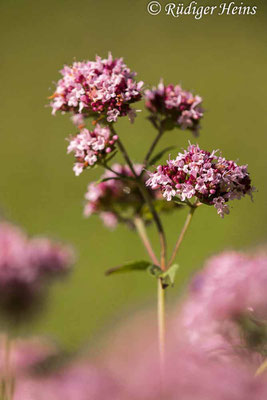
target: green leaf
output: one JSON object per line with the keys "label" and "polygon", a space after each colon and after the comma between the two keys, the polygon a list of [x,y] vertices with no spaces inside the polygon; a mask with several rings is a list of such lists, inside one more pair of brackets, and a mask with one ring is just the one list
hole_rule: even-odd
{"label": "green leaf", "polygon": [[162,272],[159,276],[162,280],[164,287],[171,286],[169,285],[173,286],[174,284],[176,273],[179,267],[179,265],[177,264],[173,264],[173,265],[169,267],[167,271]]}
{"label": "green leaf", "polygon": [[110,269],[105,272],[106,275],[110,275],[116,273],[122,273],[136,271],[146,271],[152,265],[150,262],[146,261],[133,261],[135,262],[130,262],[120,266],[116,267]]}
{"label": "green leaf", "polygon": [[178,264],[174,264],[166,271],[162,271],[160,267],[155,265],[152,265],[147,268],[148,272],[157,279],[161,279],[162,281],[163,287],[165,288],[171,285],[172,287],[174,284],[175,276],[179,266]]}
{"label": "green leaf", "polygon": [[149,166],[153,165],[159,160],[160,160],[163,155],[167,152],[174,149],[175,148],[177,147],[175,146],[169,146],[165,148],[155,155],[150,161],[148,165]]}
{"label": "green leaf", "polygon": [[162,273],[162,271],[160,267],[156,265],[153,264],[151,265],[147,268],[147,270],[150,274],[156,278],[159,278]]}
{"label": "green leaf", "polygon": [[155,265],[150,262],[141,260],[143,261],[138,261],[130,262],[120,266],[110,269],[105,272],[106,275],[110,275],[116,273],[123,273],[139,271],[146,271],[156,279],[161,279],[163,287],[165,288],[171,285],[172,287],[174,284],[175,276],[179,266],[178,264],[174,264],[170,267],[169,267],[167,271],[163,271],[159,266]]}

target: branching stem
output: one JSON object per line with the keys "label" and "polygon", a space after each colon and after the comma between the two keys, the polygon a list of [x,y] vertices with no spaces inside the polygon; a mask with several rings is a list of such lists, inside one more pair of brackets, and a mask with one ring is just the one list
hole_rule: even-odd
{"label": "branching stem", "polygon": [[184,238],[186,231],[187,231],[192,220],[192,218],[197,207],[197,205],[190,205],[190,209],[183,227],[181,232],[176,243],[172,254],[168,263],[168,267],[170,267],[174,261],[176,257],[177,253]]}
{"label": "branching stem", "polygon": [[[133,165],[129,156],[119,137],[117,144],[125,160],[132,172],[134,177],[136,178],[136,182],[143,197],[149,208],[158,231],[160,243],[161,250],[160,263],[160,268],[164,271],[166,268],[166,239],[164,230],[162,225],[161,220],[154,206],[153,201],[146,187],[142,181],[142,177],[137,175],[134,169]],[[165,350],[165,290],[163,289],[161,279],[158,279],[158,327],[159,347],[160,359],[161,371],[163,372],[164,368]],[[148,154],[148,160],[161,135],[160,133],[156,139],[150,150]],[[113,134],[117,134],[112,124],[111,129]],[[151,252],[151,249],[147,247],[147,251]],[[152,259],[152,252],[151,255],[152,262],[154,258],[154,253]],[[145,234],[142,230],[141,235]]]}
{"label": "branching stem", "polygon": [[145,226],[143,221],[141,218],[137,217],[134,221],[137,231],[146,249],[148,254],[155,265],[159,265],[159,262],[155,254],[149,239],[147,234]]}
{"label": "branching stem", "polygon": [[[134,169],[132,162],[124,146],[119,138],[117,141],[117,144],[125,160],[132,172],[134,177],[136,178],[136,182],[143,197],[149,208],[154,220],[156,226],[158,231],[161,249],[161,260],[160,265],[163,271],[166,267],[166,239],[164,230],[159,216],[154,206],[150,195],[146,187],[143,183],[140,177],[139,177]],[[111,129],[113,134],[116,135],[116,132],[112,124]]]}
{"label": "branching stem", "polygon": [[155,126],[158,130],[158,133],[148,151],[144,159],[143,164],[144,168],[147,168],[150,158],[157,144],[162,136],[164,132],[164,129],[163,129],[161,124],[158,125],[160,126],[155,125]]}

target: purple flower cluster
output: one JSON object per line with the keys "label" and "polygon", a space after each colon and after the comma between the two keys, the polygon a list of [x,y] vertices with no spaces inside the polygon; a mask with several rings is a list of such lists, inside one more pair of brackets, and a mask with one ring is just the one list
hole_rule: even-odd
{"label": "purple flower cluster", "polygon": [[255,352],[266,356],[267,348],[267,300],[266,296],[267,274],[267,259],[266,254],[257,254],[253,256],[235,252],[228,252],[212,257],[206,264],[204,269],[196,275],[191,285],[191,289],[189,298],[183,309],[182,316],[183,324],[188,332],[186,336],[192,344],[202,347],[206,344],[212,353],[227,354],[236,353],[250,358]]}
{"label": "purple flower cluster", "polygon": [[[93,214],[99,214],[105,225],[110,228],[115,228],[118,222],[125,222],[131,224],[131,220],[136,216],[141,214],[144,206],[144,202],[137,185],[135,181],[131,180],[125,181],[118,179],[116,173],[127,178],[133,178],[132,172],[127,165],[113,164],[112,169],[115,173],[107,170],[101,177],[102,182],[98,183],[93,182],[89,184],[85,198],[87,202],[84,209],[84,215],[87,217]],[[142,171],[142,164],[135,164],[134,166],[135,170],[139,176]],[[158,193],[152,191],[154,199]],[[144,176],[144,180],[148,178]]]}
{"label": "purple flower cluster", "polygon": [[195,96],[191,93],[182,89],[179,85],[171,85],[165,86],[161,81],[157,87],[145,91],[146,106],[148,110],[154,114],[158,113],[166,117],[169,123],[171,128],[176,126],[184,130],[188,129],[197,135],[200,127],[199,124],[200,120],[203,116],[203,110],[200,105],[203,99],[199,96]]}
{"label": "purple flower cluster", "polygon": [[169,201],[177,197],[183,202],[195,197],[202,203],[215,206],[219,215],[222,217],[230,212],[227,204],[229,200],[239,199],[247,194],[251,195],[253,190],[246,165],[239,166],[233,161],[229,161],[221,156],[216,156],[215,151],[211,153],[200,149],[198,145],[190,145],[183,153],[179,153],[175,160],[167,160],[167,164],[158,166],[156,172],[150,173],[150,177],[146,184],[153,189],[160,189],[164,197]]}
{"label": "purple flower cluster", "polygon": [[[200,318],[196,322],[195,326],[184,326],[176,324],[181,312],[181,304],[175,306],[167,321],[168,333],[166,340],[165,355],[165,371],[163,380],[155,379],[155,376],[162,376],[158,359],[157,341],[154,333],[155,327],[152,313],[142,311],[125,323],[116,331],[111,334],[107,345],[108,349],[101,354],[109,369],[114,372],[117,381],[127,382],[126,389],[128,394],[125,398],[131,400],[175,400],[179,399],[188,400],[264,400],[267,394],[266,376],[255,378],[255,372],[261,362],[258,358],[253,364],[248,358],[239,357],[238,350],[232,348],[232,352],[228,357],[222,356],[222,349],[218,347],[212,352],[207,351],[218,335],[214,330],[214,335],[202,335],[200,340],[196,342],[187,339],[198,335],[198,322],[202,328],[201,319],[205,319],[206,309],[202,302],[199,308],[196,300],[195,305],[196,310],[194,315],[200,314]],[[220,325],[223,330],[225,321],[221,320]]]}
{"label": "purple flower cluster", "polygon": [[88,129],[83,129],[75,136],[69,139],[68,153],[73,152],[75,156],[76,162],[73,169],[76,176],[80,175],[83,170],[94,165],[98,162],[102,160],[115,149],[115,144],[118,138],[118,135],[112,135],[109,127],[102,127],[97,123],[93,131],[89,131]]}
{"label": "purple flower cluster", "polygon": [[[144,200],[136,183],[134,180],[120,180],[116,174],[128,178],[133,178],[132,170],[126,165],[114,164],[112,167],[113,172],[107,170],[102,176],[100,183],[93,182],[89,184],[85,197],[86,203],[84,210],[84,215],[88,217],[93,214],[99,214],[105,225],[110,228],[115,228],[118,222],[124,222],[131,226],[135,217],[141,217],[145,222],[149,222],[151,218],[149,211],[145,205]],[[158,211],[167,211],[174,206],[166,206],[166,202],[162,198],[160,191],[155,191],[151,190],[150,193],[156,204]],[[137,176],[141,174],[143,166],[140,164],[135,164],[134,166]],[[142,175],[144,181],[149,177],[146,173]]]}
{"label": "purple flower cluster", "polygon": [[[266,373],[255,377],[255,372],[266,356],[267,333],[266,328],[267,306],[266,294],[267,274],[267,254],[257,254],[252,256],[234,252],[228,252],[211,258],[203,270],[193,279],[189,296],[184,305],[175,306],[168,319],[168,332],[165,349],[164,375],[160,367],[153,313],[144,310],[132,316],[117,329],[112,331],[102,347],[102,351],[94,357],[94,363],[83,356],[65,362],[55,348],[44,344],[40,345],[20,342],[12,357],[12,364],[16,364],[15,372],[17,378],[14,399],[27,400],[63,399],[94,400],[107,400],[111,398],[118,400],[176,400],[180,398],[187,400],[265,400],[267,395]],[[0,371],[3,364],[3,355],[0,347]],[[162,379],[154,379],[161,374]],[[57,360],[62,360],[58,365]]]}
{"label": "purple flower cluster", "polygon": [[57,110],[66,111],[70,111],[74,113],[82,113],[86,116],[101,117],[106,118],[107,122],[111,122],[116,121],[118,117],[127,115],[132,119],[136,113],[130,107],[131,104],[140,100],[142,95],[141,90],[143,82],[136,82],[135,79],[136,74],[129,69],[124,63],[122,58],[114,59],[110,52],[107,59],[102,59],[98,55],[95,61],[74,62],[72,66],[66,66],[61,70],[62,78],[58,81],[51,105],[54,115]]}
{"label": "purple flower cluster", "polygon": [[2,223],[0,226],[0,310],[10,315],[19,313],[23,310],[23,313],[37,304],[36,300],[40,298],[45,283],[52,278],[65,275],[73,261],[73,254],[71,249],[67,247],[51,241],[45,238],[36,238],[30,239],[19,228],[7,223]]}
{"label": "purple flower cluster", "polygon": [[39,376],[34,376],[24,377],[17,382],[14,400],[44,400],[48,399],[59,400],[107,400],[111,398],[122,400],[126,398],[121,396],[120,383],[114,381],[110,375],[104,370],[88,362],[80,362],[78,363],[72,363],[71,365],[56,369],[56,371]]}

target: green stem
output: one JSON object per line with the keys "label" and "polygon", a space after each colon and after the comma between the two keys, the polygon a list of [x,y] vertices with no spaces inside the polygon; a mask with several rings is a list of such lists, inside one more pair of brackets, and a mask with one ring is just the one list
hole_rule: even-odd
{"label": "green stem", "polygon": [[156,256],[152,247],[146,231],[146,229],[143,220],[140,218],[138,217],[134,219],[134,223],[138,233],[146,249],[148,254],[155,265],[159,265],[159,262]]}
{"label": "green stem", "polygon": [[158,279],[158,308],[157,306],[158,312],[158,328],[159,348],[160,364],[161,374],[161,378],[163,378],[165,365],[165,346],[166,338],[165,317],[165,289],[163,289],[161,279]]}
{"label": "green stem", "polygon": [[[159,216],[154,207],[153,202],[149,193],[146,187],[134,169],[133,165],[127,152],[125,148],[120,139],[118,139],[117,144],[125,160],[132,172],[134,177],[136,178],[136,182],[143,197],[149,208],[154,220],[156,226],[158,231],[161,249],[161,267],[164,271],[166,267],[166,239],[164,230]],[[111,130],[114,135],[118,135],[117,134],[112,124],[111,126]]]}
{"label": "green stem", "polygon": [[7,400],[12,400],[13,394],[12,385],[12,381],[11,360],[11,356],[12,342],[8,334],[8,332],[5,336],[4,352],[4,367],[5,375],[4,373],[5,385],[5,392],[4,399]]}
{"label": "green stem", "polygon": [[144,168],[147,168],[148,164],[148,163],[153,152],[157,144],[162,136],[164,132],[164,131],[161,124],[160,123],[159,127],[156,126],[158,130],[158,133],[154,140],[145,157],[143,163]]}
{"label": "green stem", "polygon": [[[132,172],[141,193],[149,208],[154,220],[156,226],[158,231],[160,243],[161,251],[160,264],[160,268],[164,271],[166,268],[166,239],[164,230],[159,216],[154,207],[153,202],[149,193],[145,185],[143,184],[141,176],[138,176],[135,171],[133,165],[127,152],[120,139],[118,139],[117,144],[125,160]],[[159,343],[160,363],[162,372],[164,368],[165,346],[165,293],[162,287],[162,283],[160,279],[158,281],[158,331]],[[111,124],[111,131],[116,134],[115,128]]]}
{"label": "green stem", "polygon": [[101,166],[106,169],[113,173],[115,175],[119,178],[123,180],[133,180],[133,178],[131,177],[129,177],[125,175],[123,175],[117,172],[110,167],[105,163],[102,163]]}
{"label": "green stem", "polygon": [[176,257],[177,253],[184,238],[186,232],[192,220],[193,215],[197,207],[196,205],[191,205],[190,208],[190,210],[188,214],[184,225],[176,243],[172,254],[170,259],[168,263],[168,267],[170,267],[174,261]]}
{"label": "green stem", "polygon": [[255,376],[258,376],[262,374],[267,368],[267,359],[263,361],[263,362],[256,371]]}

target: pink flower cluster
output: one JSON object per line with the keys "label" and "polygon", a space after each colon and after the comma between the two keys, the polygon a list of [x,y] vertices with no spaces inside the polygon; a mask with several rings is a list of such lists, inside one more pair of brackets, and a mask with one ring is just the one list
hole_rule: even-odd
{"label": "pink flower cluster", "polygon": [[[133,178],[132,172],[127,165],[113,164],[111,169],[116,172],[114,173],[108,170],[101,176],[102,182],[98,183],[93,182],[89,184],[85,198],[87,202],[84,209],[84,215],[87,217],[93,214],[99,214],[105,225],[110,228],[115,228],[118,222],[125,222],[130,224],[133,217],[142,213],[142,209],[144,205],[144,201],[137,186],[135,181],[131,180],[125,181],[118,179],[116,173],[123,176]],[[142,164],[135,164],[134,166],[135,170],[139,176],[142,171]],[[157,193],[153,193],[154,199]],[[144,180],[148,178],[144,176]]]}
{"label": "pink flower cluster", "polygon": [[0,223],[0,309],[4,312],[11,314],[23,311],[23,313],[30,308],[36,303],[36,299],[40,297],[45,282],[54,277],[65,275],[73,261],[73,254],[71,249],[67,247],[51,241],[45,238],[36,238],[30,239],[18,228],[8,223]]}
{"label": "pink flower cluster", "polygon": [[[144,311],[122,325],[119,329],[112,332],[107,343],[108,349],[102,352],[101,357],[114,374],[116,379],[121,382],[126,382],[125,386],[128,396],[122,397],[131,400],[175,400],[179,399],[190,400],[264,400],[267,394],[266,376],[255,378],[255,372],[259,365],[257,362],[252,365],[248,359],[239,358],[232,348],[232,357],[224,358],[219,356],[219,348],[215,354],[207,351],[213,338],[209,335],[201,337],[201,342],[193,343],[187,340],[190,333],[189,328],[177,324],[181,310],[180,304],[173,308],[173,317],[167,319],[168,334],[166,339],[165,354],[165,368],[164,379],[154,379],[162,374],[158,358],[158,348],[157,339],[155,334],[156,328],[152,314]],[[206,311],[202,304],[202,309],[196,308],[196,316],[199,309],[202,319]],[[198,328],[197,323],[191,335],[195,335]],[[225,321],[221,321],[222,328]]]}
{"label": "pink flower cluster", "polygon": [[216,156],[214,150],[212,153],[200,149],[198,145],[190,145],[183,153],[179,153],[175,160],[167,160],[167,164],[158,166],[156,172],[150,174],[150,179],[145,183],[153,189],[160,189],[164,197],[169,201],[176,196],[183,202],[195,197],[202,203],[214,206],[221,217],[230,212],[227,204],[229,200],[239,199],[247,194],[251,195],[253,190],[246,165],[239,166],[233,161],[229,161],[220,156]]}
{"label": "pink flower cluster", "polygon": [[[66,399],[89,400],[107,400],[111,398],[119,400],[175,400],[179,398],[186,400],[265,400],[267,395],[266,373],[255,377],[255,372],[265,357],[254,353],[263,347],[266,356],[266,324],[267,302],[266,298],[267,268],[267,254],[258,254],[253,256],[232,252],[228,252],[210,259],[203,270],[193,280],[189,297],[183,306],[177,305],[167,320],[168,334],[166,339],[164,375],[160,367],[155,323],[153,313],[144,310],[132,317],[117,330],[113,330],[101,346],[102,351],[95,355],[94,363],[84,357],[67,358],[65,363],[60,353],[53,347],[32,342],[32,348],[26,343],[20,342],[11,359],[13,366],[16,360],[16,383],[14,399],[24,400]],[[243,317],[247,317],[252,325],[244,326],[240,323]],[[3,364],[3,354],[0,347],[0,371]],[[255,343],[260,345],[255,349]]]}
{"label": "pink flower cluster", "polygon": [[49,373],[32,375],[19,380],[16,385],[14,400],[45,400],[49,399],[54,400],[105,400],[114,399],[123,400],[126,398],[120,397],[121,392],[120,388],[121,384],[114,381],[110,375],[104,370],[88,362],[78,362],[57,369]]}
{"label": "pink flower cluster", "polygon": [[[119,180],[117,174],[133,179],[133,174],[127,165],[114,164],[111,168],[115,172],[107,171],[102,175],[100,184],[93,182],[89,184],[85,197],[86,203],[83,214],[87,217],[93,214],[99,214],[105,225],[110,228],[115,228],[118,222],[123,222],[131,226],[133,225],[133,219],[138,216],[142,218],[147,223],[150,221],[151,217],[145,204],[144,200],[136,183],[134,180]],[[157,203],[157,207],[158,211],[170,211],[176,204],[168,205],[164,202],[160,192],[151,190],[150,194]],[[137,176],[141,174],[143,166],[140,164],[135,164],[134,166]],[[144,181],[149,177],[145,172],[142,176]]]}
{"label": "pink flower cluster", "polygon": [[185,335],[194,345],[202,347],[206,344],[213,353],[227,354],[236,352],[251,357],[254,352],[266,354],[267,348],[267,300],[266,296],[267,274],[267,258],[265,254],[257,254],[253,256],[235,252],[228,252],[212,257],[206,264],[204,270],[197,274],[191,285],[191,290],[189,298],[183,309],[182,316],[183,325],[189,332]]}
{"label": "pink flower cluster", "polygon": [[183,130],[188,129],[197,135],[200,127],[199,124],[200,120],[203,116],[203,110],[200,105],[203,99],[199,96],[195,96],[191,93],[182,89],[179,85],[171,85],[165,86],[161,81],[157,87],[145,91],[146,106],[148,110],[154,114],[158,113],[166,117],[169,123],[171,128],[177,126]]}
{"label": "pink flower cluster", "polygon": [[71,111],[75,113],[82,113],[86,116],[101,117],[105,117],[108,122],[116,121],[118,117],[127,115],[132,119],[136,113],[130,107],[131,104],[140,100],[142,95],[141,90],[143,82],[136,82],[135,79],[136,74],[129,69],[124,63],[122,58],[114,59],[110,52],[107,59],[97,56],[95,61],[74,62],[72,66],[66,66],[61,70],[62,78],[58,81],[51,105],[54,115],[57,110],[66,111]]}
{"label": "pink flower cluster", "polygon": [[69,153],[73,152],[76,158],[76,162],[73,169],[76,176],[80,175],[83,170],[94,165],[98,162],[102,160],[115,149],[115,145],[118,138],[118,135],[112,135],[109,127],[102,127],[101,125],[97,124],[92,132],[87,129],[83,129],[75,136],[69,139],[69,143],[67,151]]}

